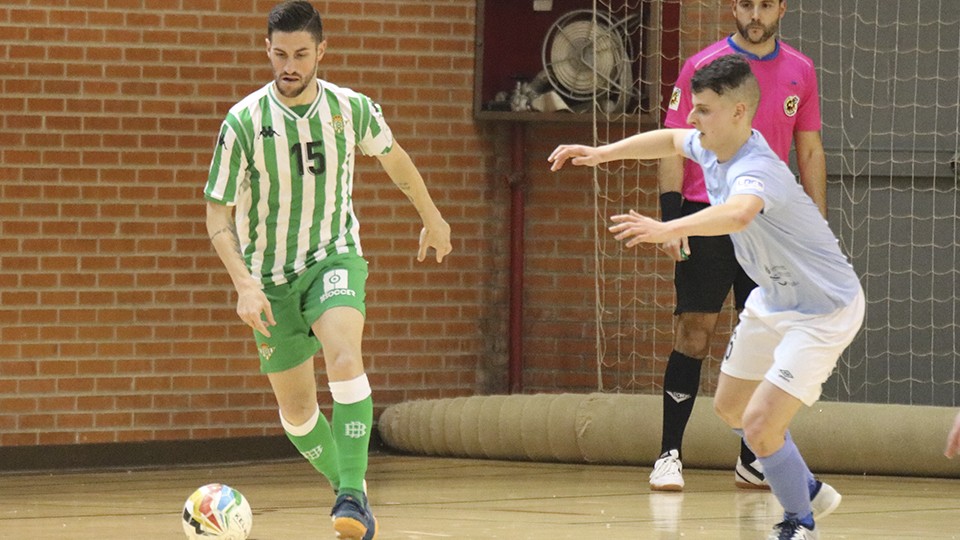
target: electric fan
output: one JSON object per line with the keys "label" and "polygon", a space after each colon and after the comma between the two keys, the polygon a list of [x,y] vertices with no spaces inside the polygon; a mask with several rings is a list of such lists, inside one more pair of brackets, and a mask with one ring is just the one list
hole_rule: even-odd
{"label": "electric fan", "polygon": [[632,17],[617,22],[606,14],[585,10],[574,10],[558,18],[547,32],[542,49],[543,65],[549,81],[554,90],[572,106],[595,100],[606,113],[622,112],[635,92],[633,88],[633,78],[628,30]]}

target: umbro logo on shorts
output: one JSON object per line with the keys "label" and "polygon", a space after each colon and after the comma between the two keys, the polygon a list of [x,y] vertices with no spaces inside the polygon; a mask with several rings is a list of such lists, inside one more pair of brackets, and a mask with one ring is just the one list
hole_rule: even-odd
{"label": "umbro logo on shorts", "polygon": [[780,378],[784,380],[789,382],[790,380],[791,382],[794,377],[794,375],[789,371],[784,369],[780,369],[778,372]]}

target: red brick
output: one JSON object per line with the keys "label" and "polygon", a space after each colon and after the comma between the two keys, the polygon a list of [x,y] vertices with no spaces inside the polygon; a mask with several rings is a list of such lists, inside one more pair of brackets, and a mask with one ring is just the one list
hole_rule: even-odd
{"label": "red brick", "polygon": [[[178,8],[160,0],[71,0],[68,9],[46,0],[43,7],[0,8],[0,34],[11,38],[1,47],[0,148],[2,199],[0,203],[0,298],[19,301],[26,309],[1,312],[0,397],[25,389],[43,398],[24,411],[44,434],[19,431],[0,399],[0,445],[163,440],[281,433],[268,380],[258,373],[257,354],[248,329],[235,315],[236,292],[206,236],[202,196],[213,140],[229,107],[273,77],[262,50],[264,13],[274,4],[266,0],[193,0]],[[419,222],[415,211],[371,158],[359,158],[356,197],[371,265],[366,343],[371,379],[377,383],[378,408],[408,398],[468,395],[482,390],[477,374],[482,363],[505,358],[509,192],[501,174],[509,155],[504,128],[472,120],[475,3],[470,0],[323,2],[330,45],[320,75],[380,100],[392,128],[425,175],[435,200],[453,225],[456,251],[443,265],[414,263]],[[534,159],[562,140],[590,140],[590,127],[528,126],[528,200],[529,258],[528,314],[551,314],[538,339],[527,338],[528,382],[596,388],[591,353],[592,281],[582,295],[565,299],[554,290],[575,290],[592,270],[593,195],[569,184],[574,177],[536,173]]]}

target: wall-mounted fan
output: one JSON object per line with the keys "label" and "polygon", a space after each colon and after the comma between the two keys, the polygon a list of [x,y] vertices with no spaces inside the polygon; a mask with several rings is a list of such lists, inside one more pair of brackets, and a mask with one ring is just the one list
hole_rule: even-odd
{"label": "wall-mounted fan", "polygon": [[607,14],[590,10],[574,10],[558,18],[548,31],[543,43],[542,54],[544,69],[553,88],[572,107],[587,105],[595,99],[602,109],[609,113],[623,111],[636,92],[633,86],[632,49],[629,35],[633,17],[617,21]]}

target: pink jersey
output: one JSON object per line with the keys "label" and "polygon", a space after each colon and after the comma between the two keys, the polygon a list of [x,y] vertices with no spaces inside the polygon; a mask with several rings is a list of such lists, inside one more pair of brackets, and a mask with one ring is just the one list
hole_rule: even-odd
{"label": "pink jersey", "polygon": [[[784,161],[788,163],[794,133],[801,131],[819,131],[821,127],[820,107],[816,75],[813,63],[810,59],[791,47],[778,40],[776,50],[766,57],[760,58],[741,49],[729,37],[703,49],[684,63],[671,96],[664,125],[670,128],[692,128],[686,121],[692,106],[690,81],[695,71],[721,56],[738,53],[746,57],[759,83],[761,95],[758,111],[753,121],[753,127],[760,131],[776,154]],[[696,202],[709,203],[700,166],[691,160],[685,160],[682,193],[684,199]]]}

